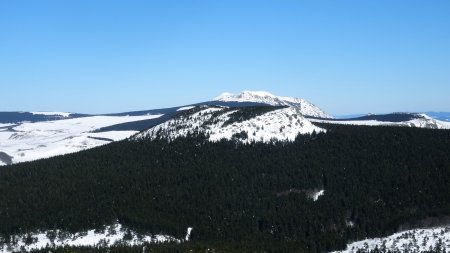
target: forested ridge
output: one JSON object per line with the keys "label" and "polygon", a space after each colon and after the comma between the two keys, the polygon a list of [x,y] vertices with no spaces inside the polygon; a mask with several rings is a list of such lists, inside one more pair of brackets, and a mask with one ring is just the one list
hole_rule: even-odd
{"label": "forested ridge", "polygon": [[[328,132],[309,135],[301,135],[293,142],[239,144],[233,141],[207,142],[205,136],[189,136],[168,142],[162,139],[152,140],[126,140],[74,154],[0,168],[0,234],[5,238],[13,234],[57,228],[75,232],[95,228],[118,221],[136,230],[184,237],[187,227],[193,227],[190,245],[212,245],[218,249],[238,249],[288,251],[320,252],[343,249],[348,241],[390,234],[401,228],[412,227],[420,221],[430,217],[440,218],[450,215],[450,131],[412,128],[321,125]],[[315,202],[302,193],[314,189],[325,189],[325,194]],[[290,194],[278,194],[291,190]],[[170,245],[166,247],[185,247]]]}

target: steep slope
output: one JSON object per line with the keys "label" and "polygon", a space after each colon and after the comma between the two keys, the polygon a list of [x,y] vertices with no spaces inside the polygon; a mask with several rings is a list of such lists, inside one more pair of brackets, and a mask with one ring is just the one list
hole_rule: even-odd
{"label": "steep slope", "polygon": [[174,118],[143,132],[136,136],[136,138],[144,138],[155,139],[160,137],[172,140],[178,137],[182,137],[194,134],[204,134],[213,142],[224,139],[229,140],[237,140],[244,143],[255,142],[270,142],[275,140],[282,141],[293,141],[298,134],[309,134],[313,132],[322,132],[324,130],[314,125],[302,116],[300,108],[294,107],[281,107],[267,106],[234,108],[207,106],[202,106],[190,109]]}
{"label": "steep slope", "polygon": [[301,98],[287,97],[276,96],[270,93],[263,91],[244,91],[239,94],[234,94],[226,92],[215,98],[214,101],[229,102],[241,102],[239,103],[249,102],[265,104],[273,106],[289,106],[298,108],[303,115],[305,116],[323,118],[333,118],[333,117],[311,103]]}

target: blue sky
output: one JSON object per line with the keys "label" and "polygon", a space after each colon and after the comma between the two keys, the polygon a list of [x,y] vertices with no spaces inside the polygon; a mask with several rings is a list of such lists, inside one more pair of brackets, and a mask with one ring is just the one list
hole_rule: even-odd
{"label": "blue sky", "polygon": [[139,1],[93,1],[89,0],[21,1],[0,1],[0,111],[35,110],[103,113],[167,107],[208,100],[225,91],[236,92],[243,90],[265,90],[278,95],[302,97],[335,115],[374,112],[409,111],[450,111],[450,0],[420,1],[411,0],[361,1],[312,0],[308,1],[267,1],[263,0],[247,1],[173,1],[169,0]]}

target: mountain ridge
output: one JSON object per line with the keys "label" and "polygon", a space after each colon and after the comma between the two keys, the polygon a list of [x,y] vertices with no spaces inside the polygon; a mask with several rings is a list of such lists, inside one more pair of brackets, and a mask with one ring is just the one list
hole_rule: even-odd
{"label": "mountain ridge", "polygon": [[138,134],[136,138],[148,138],[150,139],[163,138],[171,140],[178,137],[183,137],[195,134],[205,134],[210,141],[219,141],[223,139],[230,140],[237,140],[244,143],[253,142],[292,141],[300,134],[310,134],[314,132],[323,132],[324,130],[314,125],[302,115],[299,108],[295,107],[277,107],[273,106],[263,107],[249,107],[233,108],[206,106],[201,106],[187,110],[182,114]]}
{"label": "mountain ridge", "polygon": [[[139,133],[156,127],[160,129],[167,121],[176,124],[172,120],[193,108],[205,106],[222,108],[226,111],[240,111],[245,114],[246,108],[253,108],[286,107],[281,110],[270,112],[269,116],[259,115],[257,120],[248,118],[241,122],[234,122],[234,124],[224,126],[216,124],[203,125],[202,134],[207,134],[216,142],[218,138],[233,139],[246,143],[256,141],[268,142],[272,139],[280,141],[290,141],[295,138],[294,134],[318,132],[320,128],[314,127],[311,123],[323,123],[355,125],[414,127],[441,129],[450,129],[450,122],[431,118],[427,114],[407,113],[373,114],[343,119],[332,118],[319,108],[301,98],[277,96],[265,91],[244,91],[237,94],[226,92],[210,101],[167,108],[95,115],[59,112],[0,112],[0,152],[5,153],[0,159],[0,166],[75,152],[127,138]],[[223,120],[221,124],[228,120],[223,118],[235,115],[219,115],[213,116],[218,120]],[[295,125],[294,115],[304,126]],[[180,127],[188,128],[188,122],[184,121]],[[436,113],[437,116],[445,117],[446,113]],[[263,130],[262,122],[269,127]],[[173,126],[166,132],[174,132]],[[194,133],[193,128],[187,132]],[[270,117],[276,121],[271,123]]]}

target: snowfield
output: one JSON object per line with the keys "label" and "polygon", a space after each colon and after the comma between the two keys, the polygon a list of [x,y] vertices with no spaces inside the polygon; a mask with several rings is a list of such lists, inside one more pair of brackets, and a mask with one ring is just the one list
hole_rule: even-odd
{"label": "snowfield", "polygon": [[10,129],[4,128],[0,128],[0,151],[5,153],[12,157],[12,163],[30,161],[79,151],[127,138],[137,133],[136,131],[114,131],[95,133],[91,132],[99,128],[127,122],[157,118],[163,115],[146,115],[144,116],[96,116],[49,121],[30,123],[22,123],[15,126]]}
{"label": "snowfield", "polygon": [[358,241],[347,245],[347,249],[343,251],[337,251],[333,253],[353,253],[362,250],[365,252],[372,250],[376,248],[389,250],[398,250],[401,252],[421,252],[436,248],[439,244],[441,251],[444,247],[446,251],[450,250],[450,226],[443,226],[445,227],[440,227],[425,229],[417,229],[396,233],[388,237],[382,238],[367,239],[362,241]]}
{"label": "snowfield", "polygon": [[16,243],[0,243],[0,253],[8,253],[12,252],[38,250],[49,247],[52,248],[67,246],[97,246],[106,247],[118,244],[130,246],[141,245],[145,243],[162,243],[171,242],[180,243],[188,240],[193,229],[192,227],[187,228],[186,236],[182,239],[178,239],[172,236],[159,234],[153,235],[139,235],[118,223],[108,226],[101,230],[90,230],[73,234],[57,230],[53,230],[19,235],[15,236]]}
{"label": "snowfield", "polygon": [[[323,132],[324,130],[314,125],[308,120],[303,117],[299,109],[295,107],[279,108],[240,122],[234,122],[230,124],[226,124],[232,114],[237,112],[242,109],[237,108],[213,107],[204,107],[195,113],[180,116],[165,122],[137,135],[136,138],[147,138],[154,139],[160,137],[166,138],[172,140],[178,137],[183,137],[192,134],[201,133],[208,135],[210,141],[215,142],[225,139],[228,140],[237,139],[241,142],[245,143],[254,142],[263,142],[267,143],[274,140],[283,141],[293,141],[298,134],[309,134],[313,132]],[[246,137],[241,137],[243,133]]]}
{"label": "snowfield", "polygon": [[268,92],[262,91],[244,91],[239,94],[234,94],[226,92],[215,98],[214,101],[231,102],[246,102],[261,103],[270,105],[275,106],[286,106],[297,107],[304,116],[316,117],[321,118],[333,118],[332,116],[326,113],[316,106],[309,102],[305,100],[300,98],[288,97],[276,96]]}

